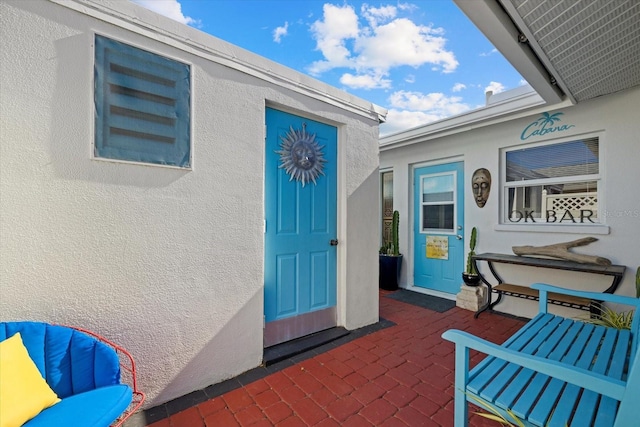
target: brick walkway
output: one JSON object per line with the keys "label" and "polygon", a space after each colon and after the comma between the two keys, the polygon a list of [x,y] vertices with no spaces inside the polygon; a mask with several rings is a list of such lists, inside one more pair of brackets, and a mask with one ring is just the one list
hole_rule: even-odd
{"label": "brick walkway", "polygon": [[[440,313],[384,297],[387,292],[381,291],[380,316],[397,324],[359,338],[244,386],[153,423],[151,427],[193,427],[272,426],[283,427],[306,426],[436,426],[449,427],[453,425],[453,344],[442,340],[441,333],[450,328],[461,329],[500,344],[524,323],[518,320],[485,312],[477,321],[471,312],[456,308]],[[498,425],[473,414],[470,425],[475,426]],[[472,359],[473,364],[482,358],[476,355]]]}

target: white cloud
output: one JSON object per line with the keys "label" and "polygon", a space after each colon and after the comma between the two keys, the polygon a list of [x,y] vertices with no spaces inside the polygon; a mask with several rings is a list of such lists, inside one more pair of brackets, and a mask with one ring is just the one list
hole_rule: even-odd
{"label": "white cloud", "polygon": [[470,107],[466,104],[462,103],[462,97],[448,97],[442,93],[434,93],[424,94],[419,92],[403,91],[397,91],[390,95],[389,100],[391,107],[400,108],[409,110],[427,112],[440,118],[444,118],[467,111]]}
{"label": "white cloud", "polygon": [[354,70],[358,76],[364,75],[387,76],[391,68],[405,66],[419,67],[425,64],[430,64],[438,71],[446,73],[453,72],[459,65],[453,53],[445,48],[446,39],[442,37],[443,29],[417,24],[406,18],[397,18],[397,9],[408,10],[411,5],[386,6],[375,8],[365,4],[360,12],[369,25],[361,26],[355,10],[347,5],[341,7],[325,3],[323,10],[323,18],[314,22],[311,27],[311,32],[317,44],[316,49],[323,53],[324,59],[310,64],[309,73],[316,75],[335,68],[346,68]]}
{"label": "white cloud", "polygon": [[418,6],[408,3],[398,3],[397,5],[398,9],[411,12],[419,8],[418,7]]}
{"label": "white cloud", "polygon": [[279,43],[280,43],[282,37],[287,35],[288,29],[288,22],[285,22],[284,26],[277,27],[273,32],[273,38],[274,42]]}
{"label": "white cloud", "polygon": [[196,26],[200,26],[200,21],[194,19],[188,16],[185,16],[182,12],[179,0],[130,0],[141,6],[179,22],[187,25]]}
{"label": "white cloud", "polygon": [[326,60],[314,62],[309,69],[312,74],[318,74],[336,67],[352,67],[351,53],[345,45],[346,40],[351,39],[355,39],[358,35],[358,19],[352,7],[347,5],[343,7],[340,7],[326,3],[323,7],[323,21],[317,20],[312,24],[311,29],[314,38],[317,42],[317,50],[321,51]]}
{"label": "white cloud", "polygon": [[409,75],[407,75],[404,80],[408,83],[415,83],[416,77],[415,79],[415,75],[411,74]]}
{"label": "white cloud", "polygon": [[348,73],[344,73],[340,79],[340,83],[351,88],[360,89],[370,89],[387,88],[391,87],[391,81],[385,78],[381,75],[366,75],[368,74],[355,75]]}
{"label": "white cloud", "polygon": [[379,8],[371,7],[368,4],[364,3],[361,7],[362,14],[369,23],[370,27],[374,27],[378,26],[379,22],[384,22],[388,21],[393,18],[397,15],[397,8],[394,6],[383,6]]}
{"label": "white cloud", "polygon": [[434,93],[424,94],[419,92],[401,91],[396,91],[389,98],[391,107],[388,112],[386,123],[381,126],[381,134],[387,134],[414,127],[419,126],[465,112],[471,109],[469,105],[462,102],[462,98],[458,97],[449,97],[441,93]]}
{"label": "white cloud", "polygon": [[502,92],[506,89],[504,85],[498,82],[491,81],[489,85],[484,89],[485,93],[489,91],[492,91],[494,95],[495,94]]}
{"label": "white cloud", "polygon": [[382,136],[420,126],[440,119],[439,116],[425,112],[417,111],[409,111],[405,110],[389,109],[386,118],[386,122],[380,125],[380,135]]}
{"label": "white cloud", "polygon": [[376,27],[370,37],[359,37],[355,42],[355,50],[358,55],[356,61],[359,67],[375,68],[383,70],[404,65],[418,67],[426,63],[432,64],[446,73],[454,71],[458,64],[453,53],[444,49],[445,39],[435,35],[431,27],[417,25],[408,19],[404,18],[398,18],[387,24]]}
{"label": "white cloud", "polygon": [[488,52],[482,52],[478,55],[484,57],[493,55],[494,54],[498,53],[498,50],[495,48],[494,48]]}
{"label": "white cloud", "polygon": [[462,90],[467,88],[467,86],[465,84],[461,83],[455,83],[452,89],[453,92],[459,92]]}

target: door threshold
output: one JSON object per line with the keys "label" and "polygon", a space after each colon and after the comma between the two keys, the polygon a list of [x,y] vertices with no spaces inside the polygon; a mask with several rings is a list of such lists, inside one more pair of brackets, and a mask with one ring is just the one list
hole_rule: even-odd
{"label": "door threshold", "polygon": [[351,333],[343,327],[335,327],[321,331],[302,337],[265,348],[263,354],[263,363],[265,367],[275,363],[305,352],[341,338]]}

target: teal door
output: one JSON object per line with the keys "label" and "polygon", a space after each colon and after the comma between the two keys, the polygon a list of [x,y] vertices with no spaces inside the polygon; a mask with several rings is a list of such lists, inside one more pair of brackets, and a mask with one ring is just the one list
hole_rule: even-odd
{"label": "teal door", "polygon": [[265,320],[264,346],[266,347],[335,326],[336,322],[337,188],[337,129],[332,126],[273,109],[267,107],[266,114],[265,196],[265,268],[264,308]]}
{"label": "teal door", "polygon": [[464,243],[463,239],[464,191],[463,162],[451,163],[414,169],[414,285],[419,287],[451,294],[458,294],[462,281],[461,274],[464,269]]}

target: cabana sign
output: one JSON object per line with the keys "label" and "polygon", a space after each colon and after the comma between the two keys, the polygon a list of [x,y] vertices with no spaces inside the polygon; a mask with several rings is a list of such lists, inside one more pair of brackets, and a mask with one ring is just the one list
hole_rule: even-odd
{"label": "cabana sign", "polygon": [[564,114],[561,112],[551,114],[544,112],[541,117],[536,120],[525,127],[521,134],[520,139],[525,140],[532,136],[541,136],[553,133],[565,131],[576,126],[563,124],[561,125],[556,125],[556,122],[560,122],[561,120],[559,116]]}
{"label": "cabana sign", "polygon": [[294,130],[292,126],[286,136],[280,138],[282,141],[280,145],[281,150],[275,152],[280,155],[281,164],[279,168],[285,169],[286,173],[290,175],[289,181],[294,179],[302,183],[303,188],[307,182],[312,182],[315,184],[319,175],[324,175],[323,167],[327,160],[324,157],[322,150],[325,146],[320,146],[315,139],[315,134],[308,134],[306,131],[306,123],[302,123],[302,130]]}

